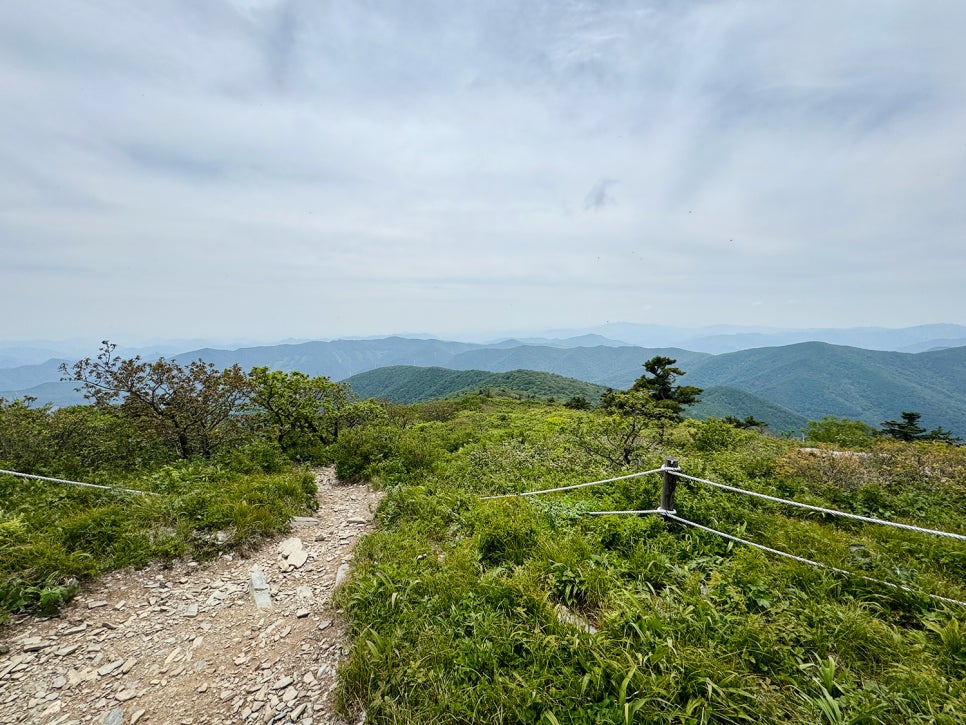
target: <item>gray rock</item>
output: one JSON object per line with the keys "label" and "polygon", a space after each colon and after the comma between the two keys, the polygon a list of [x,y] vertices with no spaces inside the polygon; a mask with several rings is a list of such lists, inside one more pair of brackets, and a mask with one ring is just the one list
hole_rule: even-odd
{"label": "gray rock", "polygon": [[272,685],[272,689],[277,690],[283,690],[289,687],[293,682],[293,678],[286,676],[278,681]]}
{"label": "gray rock", "polygon": [[282,541],[279,545],[279,552],[284,557],[288,557],[297,552],[303,550],[303,545],[301,539],[297,537],[292,537]]}
{"label": "gray rock", "polygon": [[125,711],[123,707],[115,708],[106,713],[101,720],[101,725],[123,725],[124,721],[124,713]]}
{"label": "gray rock", "polygon": [[23,652],[34,652],[39,651],[55,644],[55,641],[44,640],[39,637],[31,637],[23,640]]}
{"label": "gray rock", "polygon": [[290,522],[292,526],[314,526],[320,524],[319,519],[312,517],[305,517],[297,516],[291,518]]}
{"label": "gray rock", "polygon": [[350,570],[349,564],[347,562],[343,562],[338,568],[336,574],[334,587],[340,586],[347,577]]}
{"label": "gray rock", "polygon": [[562,622],[579,628],[590,634],[596,634],[598,630],[586,619],[572,612],[565,606],[559,604],[553,609],[558,620]]}
{"label": "gray rock", "polygon": [[308,552],[300,549],[287,557],[287,563],[295,568],[299,568],[304,565],[308,558]]}
{"label": "gray rock", "polygon": [[109,675],[119,668],[124,664],[125,660],[119,659],[108,663],[102,666],[97,670],[97,674],[102,677]]}
{"label": "gray rock", "polygon": [[259,609],[269,609],[272,605],[269,585],[265,577],[264,572],[257,568],[252,570],[251,574],[250,589],[256,605]]}

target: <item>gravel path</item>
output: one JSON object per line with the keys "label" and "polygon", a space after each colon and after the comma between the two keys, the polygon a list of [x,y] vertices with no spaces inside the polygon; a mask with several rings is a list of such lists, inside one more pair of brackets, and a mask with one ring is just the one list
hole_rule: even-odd
{"label": "gravel path", "polygon": [[[0,632],[0,723],[36,723],[44,725],[80,725],[246,723],[344,724],[332,711],[330,696],[335,684],[335,669],[344,652],[344,621],[330,603],[331,593],[347,570],[355,540],[368,530],[380,494],[365,487],[339,485],[330,469],[317,471],[319,510],[314,518],[294,520],[291,534],[266,542],[250,556],[226,555],[209,562],[178,561],[168,568],[158,565],[109,573],[97,578],[55,619],[13,618]],[[259,608],[268,597],[270,608]]]}

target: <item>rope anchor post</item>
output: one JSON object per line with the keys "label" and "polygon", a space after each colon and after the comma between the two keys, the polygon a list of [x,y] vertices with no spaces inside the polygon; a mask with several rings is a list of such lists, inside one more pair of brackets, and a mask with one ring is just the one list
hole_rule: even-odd
{"label": "rope anchor post", "polygon": [[675,496],[678,479],[676,472],[680,471],[677,459],[671,458],[667,458],[662,469],[663,483],[660,506],[658,512],[667,520],[676,513],[675,506]]}

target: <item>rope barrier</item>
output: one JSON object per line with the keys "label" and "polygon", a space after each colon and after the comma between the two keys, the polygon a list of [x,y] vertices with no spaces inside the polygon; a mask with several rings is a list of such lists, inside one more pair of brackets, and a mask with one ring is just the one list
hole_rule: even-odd
{"label": "rope barrier", "polygon": [[668,513],[663,509],[653,509],[649,510],[631,510],[609,511],[597,511],[583,512],[587,515],[600,515],[623,514],[637,514],[641,515],[648,514],[659,514]]}
{"label": "rope barrier", "polygon": [[956,605],[966,607],[966,602],[918,590],[899,584],[856,573],[766,546],[704,526],[678,516],[673,509],[673,493],[674,479],[679,478],[705,484],[723,490],[746,495],[819,513],[837,516],[866,523],[878,524],[916,532],[966,541],[965,535],[900,523],[826,508],[780,498],[716,482],[682,473],[674,461],[668,459],[667,463],[656,469],[597,481],[542,490],[485,497],[481,500],[530,496],[571,490],[658,473],[672,473],[673,477],[665,479],[665,494],[670,485],[669,503],[662,501],[661,508],[642,510],[592,511],[583,513],[590,515],[634,514],[639,515],[658,514],[687,526],[713,534],[735,542],[808,565],[895,589]]}
{"label": "rope barrier", "polygon": [[714,534],[734,542],[739,543],[819,568],[882,585],[914,594],[926,596],[944,602],[966,607],[966,602],[918,590],[902,585],[859,574],[843,569],[795,555],[713,529],[682,518],[674,514],[663,512],[666,517],[688,526],[710,533]]}
{"label": "rope barrier", "polygon": [[596,481],[542,490],[524,492],[482,497],[480,500],[490,500],[514,497],[524,497],[571,490],[634,478],[649,475],[660,472],[664,470],[663,467],[646,471]]}
{"label": "rope barrier", "polygon": [[711,481],[681,473],[674,469],[666,469],[662,470],[673,470],[675,476],[681,478],[701,483],[724,490],[751,496],[777,503],[793,506],[820,513],[838,516],[863,522],[889,526],[901,529],[966,541],[966,535],[959,534],[936,530],[870,517],[834,510],[776,497]]}
{"label": "rope barrier", "polygon": [[153,492],[107,486],[81,482],[64,479],[42,476],[0,469],[0,475],[8,475],[27,479],[53,482],[116,492],[121,492],[142,495],[159,495]]}

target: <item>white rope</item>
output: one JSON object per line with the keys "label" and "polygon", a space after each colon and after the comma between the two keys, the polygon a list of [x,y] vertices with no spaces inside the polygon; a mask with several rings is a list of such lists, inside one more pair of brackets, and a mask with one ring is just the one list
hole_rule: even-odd
{"label": "white rope", "polygon": [[611,478],[579,484],[548,489],[482,497],[481,500],[489,500],[513,497],[520,497],[538,495],[571,490],[638,477],[649,475],[660,472],[665,469],[663,467],[647,471]]}
{"label": "white rope", "polygon": [[966,607],[966,602],[918,590],[902,585],[859,574],[775,549],[710,528],[682,518],[671,513],[663,512],[665,516],[688,526],[714,534],[735,542],[743,544],[780,556],[813,566],[848,576],[879,584],[914,594],[927,596],[934,599],[961,606]]}
{"label": "white rope", "polygon": [[13,476],[28,479],[53,482],[97,489],[143,495],[159,495],[154,492],[112,487],[57,478],[48,477],[5,470],[0,469],[0,474]]}
{"label": "white rope", "polygon": [[724,490],[751,496],[777,503],[793,506],[820,513],[838,516],[867,523],[879,524],[912,531],[966,541],[966,535],[959,534],[936,530],[870,517],[834,510],[776,497],[715,482],[681,473],[676,469],[666,469],[662,470],[672,471],[676,477],[682,478],[712,486]]}
{"label": "white rope", "polygon": [[583,512],[587,515],[600,515],[623,514],[637,514],[641,515],[648,514],[668,513],[662,509],[652,509],[650,510],[630,510],[608,511],[597,511]]}

